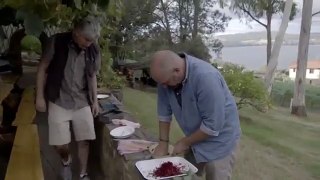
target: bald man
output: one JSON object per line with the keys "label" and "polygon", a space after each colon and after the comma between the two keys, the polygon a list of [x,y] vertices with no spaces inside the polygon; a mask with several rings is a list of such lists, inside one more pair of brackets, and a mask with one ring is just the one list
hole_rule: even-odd
{"label": "bald man", "polygon": [[155,151],[154,156],[158,157],[168,155],[169,131],[173,113],[185,136],[174,145],[173,154],[185,154],[186,159],[195,165],[199,170],[197,175],[202,177],[204,170],[206,175],[206,180],[227,180],[231,179],[232,171],[234,165],[236,152],[241,133],[237,108],[234,98],[231,94],[223,77],[213,66],[206,62],[186,54],[177,54],[171,51],[157,51],[152,57],[150,67],[152,77],[158,84],[158,107],[159,131],[159,144]]}

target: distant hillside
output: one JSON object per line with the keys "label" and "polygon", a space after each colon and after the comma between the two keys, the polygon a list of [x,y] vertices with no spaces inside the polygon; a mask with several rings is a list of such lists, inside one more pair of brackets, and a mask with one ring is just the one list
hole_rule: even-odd
{"label": "distant hillside", "polygon": [[[254,32],[250,33],[234,34],[228,35],[224,35],[216,36],[216,38],[220,39],[226,47],[235,46],[249,46],[266,45],[267,43],[267,37],[266,32]],[[299,41],[299,35],[297,34],[286,34],[284,40],[284,44],[287,45],[297,45]],[[310,44],[319,45],[320,43],[320,33],[312,33],[310,37]],[[276,35],[276,32],[272,32],[273,41]]]}

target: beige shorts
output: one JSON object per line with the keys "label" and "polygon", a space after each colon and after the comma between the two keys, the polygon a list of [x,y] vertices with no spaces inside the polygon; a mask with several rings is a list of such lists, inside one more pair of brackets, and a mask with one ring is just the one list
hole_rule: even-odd
{"label": "beige shorts", "polygon": [[70,121],[72,124],[73,130],[76,141],[90,140],[94,140],[96,138],[95,134],[94,125],[93,114],[92,116],[91,108],[88,106],[78,110],[68,110],[61,107],[49,101],[48,114],[49,136],[49,145],[63,145],[71,143]]}

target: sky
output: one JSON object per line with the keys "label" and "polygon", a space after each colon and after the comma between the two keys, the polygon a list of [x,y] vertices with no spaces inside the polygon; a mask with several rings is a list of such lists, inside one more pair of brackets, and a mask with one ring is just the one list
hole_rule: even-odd
{"label": "sky", "polygon": [[[254,21],[247,23],[246,19],[242,18],[240,18],[236,15],[232,13],[229,9],[223,9],[224,12],[228,15],[232,17],[232,19],[230,20],[225,32],[221,33],[217,33],[217,35],[232,34],[243,33],[254,32],[258,32],[265,31],[265,28],[256,22]],[[301,15],[303,0],[294,0],[298,5],[299,12],[295,18],[294,20],[290,21],[287,29],[287,33],[290,34],[298,34],[300,33],[301,23]],[[320,14],[313,16],[312,20],[311,33],[320,33]],[[272,21],[272,31],[278,31],[281,23],[281,17],[274,17]],[[313,13],[316,12],[320,11],[320,0],[313,0]],[[260,21],[265,22],[265,19],[261,18]]]}

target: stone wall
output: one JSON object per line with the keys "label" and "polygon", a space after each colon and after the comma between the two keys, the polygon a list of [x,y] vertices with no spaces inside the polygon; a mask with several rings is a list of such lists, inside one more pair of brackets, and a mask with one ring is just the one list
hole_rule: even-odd
{"label": "stone wall", "polygon": [[99,152],[101,171],[105,180],[136,180],[140,178],[140,174],[139,173],[136,169],[134,165],[135,161],[126,160],[123,156],[121,156],[118,154],[116,146],[117,146],[117,142],[113,140],[109,134],[109,131],[107,127],[102,125],[99,129],[100,132],[97,132],[97,136],[100,138],[97,137],[97,141],[99,138],[100,146],[100,152]]}
{"label": "stone wall", "polygon": [[[99,119],[101,120],[96,121],[95,126],[97,139],[94,145],[94,153],[98,156],[100,167],[100,172],[102,172],[103,179],[108,180],[135,180],[144,179],[140,173],[135,166],[135,163],[140,160],[150,159],[151,155],[149,151],[145,151],[140,153],[129,154],[121,156],[117,150],[117,141],[113,139],[110,135],[111,130],[116,127],[115,125],[106,123],[107,121]],[[152,135],[147,133],[141,128],[135,130],[135,134],[130,138],[136,139],[151,140],[156,140]],[[108,118],[124,118],[136,122],[128,113],[123,113],[115,115],[111,113]],[[117,101],[118,105],[123,106]],[[111,101],[114,101],[114,99],[111,98]]]}

